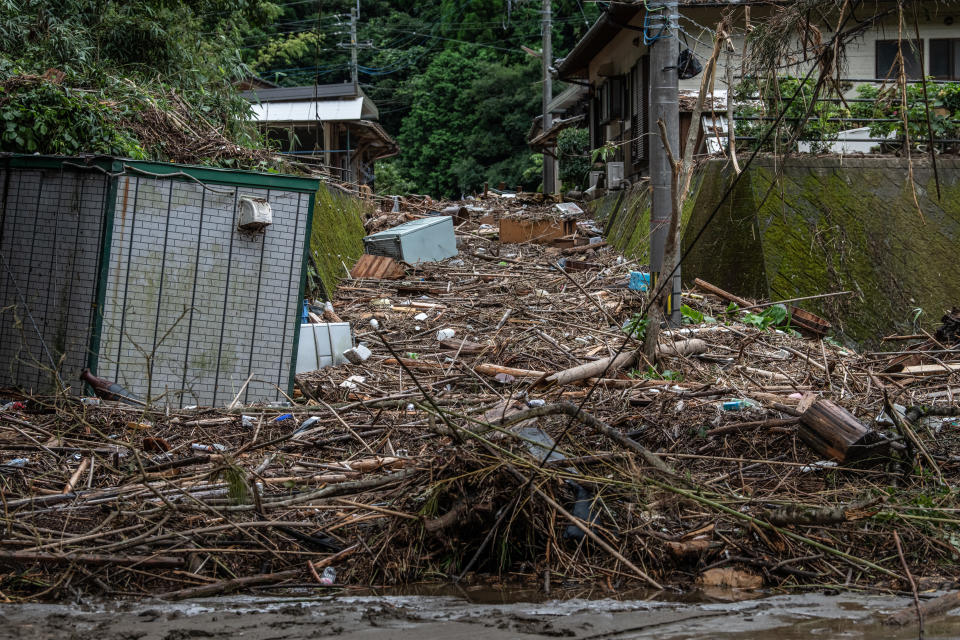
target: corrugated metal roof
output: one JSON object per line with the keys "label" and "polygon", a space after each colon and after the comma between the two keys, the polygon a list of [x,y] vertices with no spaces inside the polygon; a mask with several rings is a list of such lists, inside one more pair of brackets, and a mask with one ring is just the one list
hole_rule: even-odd
{"label": "corrugated metal roof", "polygon": [[319,120],[324,121],[340,121],[359,120],[363,118],[364,98],[358,97],[350,99],[336,99],[300,101],[275,101],[253,104],[252,109],[255,121],[262,122],[298,122]]}
{"label": "corrugated metal roof", "polygon": [[351,83],[336,83],[338,84],[300,86],[257,89],[241,92],[240,96],[253,102],[262,102],[289,101],[337,98],[356,97],[358,89]]}

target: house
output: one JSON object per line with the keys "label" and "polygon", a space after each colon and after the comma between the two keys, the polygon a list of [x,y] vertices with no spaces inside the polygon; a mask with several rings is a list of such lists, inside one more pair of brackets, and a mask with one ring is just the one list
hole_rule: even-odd
{"label": "house", "polygon": [[[243,402],[274,401],[292,393],[311,223],[319,181],[308,178],[104,157],[69,157],[6,155],[0,158],[0,386],[44,393],[64,386],[79,394],[82,369],[117,382],[138,397],[173,406],[199,405],[224,406],[238,395]],[[271,214],[269,226],[244,224],[251,208]]]}
{"label": "house", "polygon": [[[644,22],[649,19],[644,3],[612,3],[564,59],[556,64],[559,80],[587,88],[590,99],[583,113],[589,125],[592,148],[598,148],[609,142],[621,143],[613,160],[624,163],[624,177],[635,180],[646,175],[652,126],[648,117],[649,87],[649,47],[644,44]],[[709,60],[712,50],[713,28],[719,22],[723,11],[732,7],[735,31],[731,73],[736,83],[741,74],[740,54],[743,50],[743,33],[756,21],[776,10],[776,3],[765,0],[731,0],[727,1],[679,0],[680,49],[689,48],[702,64]],[[960,80],[960,26],[953,21],[960,18],[960,6],[926,2],[930,6],[918,11],[920,41],[903,48],[906,73],[910,79],[921,78],[921,51],[926,74],[941,80]],[[849,96],[854,97],[856,85],[895,77],[890,70],[897,52],[897,20],[895,11],[877,25],[861,34],[848,46],[843,86]],[[722,112],[726,110],[726,55],[719,60],[708,124],[707,150],[713,152],[726,145],[726,123]],[[685,140],[691,111],[700,87],[700,76],[679,81],[681,120],[681,145]],[[868,141],[841,147],[850,150],[868,151],[875,143]],[[808,68],[798,64],[785,70],[791,75],[803,75]],[[873,11],[891,2],[865,3],[861,11]]]}
{"label": "house", "polygon": [[253,117],[269,139],[278,145],[282,153],[296,155],[298,160],[319,163],[340,181],[362,184],[372,184],[374,162],[400,153],[397,144],[378,122],[379,112],[374,102],[352,83],[256,89],[240,93],[253,103]]}

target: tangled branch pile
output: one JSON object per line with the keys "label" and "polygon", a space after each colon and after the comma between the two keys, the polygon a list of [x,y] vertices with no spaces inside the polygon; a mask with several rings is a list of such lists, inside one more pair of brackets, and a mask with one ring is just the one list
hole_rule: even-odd
{"label": "tangled branch pile", "polygon": [[[177,598],[242,589],[393,585],[426,580],[483,580],[489,575],[526,584],[676,587],[724,583],[734,586],[837,586],[904,590],[908,584],[892,538],[898,532],[910,571],[926,586],[955,575],[960,536],[954,485],[960,475],[956,393],[960,393],[958,345],[930,340],[897,354],[861,353],[769,325],[758,311],[744,316],[713,295],[689,292],[683,296],[692,325],[665,335],[658,363],[604,367],[605,358],[635,350],[636,317],[644,296],[625,287],[630,265],[599,243],[562,250],[537,244],[501,245],[489,231],[503,212],[487,207],[459,226],[460,257],[409,271],[402,280],[348,280],[338,290],[335,307],[374,354],[364,363],[327,368],[298,378],[298,396],[292,406],[178,410],[109,403],[91,407],[72,397],[28,398],[0,413],[4,539],[0,592],[7,598],[62,598],[78,592]],[[884,445],[843,463],[825,459],[801,437],[804,396],[833,401],[880,435]]]}

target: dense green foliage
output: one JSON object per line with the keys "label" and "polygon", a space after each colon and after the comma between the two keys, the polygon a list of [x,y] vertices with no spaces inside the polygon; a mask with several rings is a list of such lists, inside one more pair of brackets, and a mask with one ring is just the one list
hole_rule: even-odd
{"label": "dense green foliage", "polygon": [[[801,85],[801,80],[796,77],[779,78],[774,82],[761,82],[747,81],[738,86],[735,95],[737,107],[736,133],[738,137],[759,139],[765,135],[773,124],[774,117],[786,106],[784,117],[777,130],[770,138],[765,149],[771,151],[783,151],[787,142],[793,137],[797,142],[809,142],[814,153],[826,148],[841,130],[858,127],[856,123],[836,120],[851,117],[851,111],[843,103],[821,99],[832,97],[822,95],[814,102],[815,80],[809,79]],[[802,118],[809,119],[795,136],[795,127]],[[750,139],[748,147],[753,147],[755,141]]]}
{"label": "dense green foliage", "polygon": [[[756,138],[763,137],[772,125],[773,116],[785,106],[800,87],[798,98],[786,109],[784,119],[766,145],[766,150],[785,150],[785,144],[794,136],[796,142],[809,142],[814,153],[826,150],[840,131],[868,126],[871,138],[890,138],[888,150],[902,146],[904,131],[903,93],[899,86],[893,85],[882,88],[874,84],[862,84],[856,88],[859,101],[840,100],[834,95],[821,95],[811,109],[815,80],[808,80],[802,86],[797,78],[781,78],[775,83],[744,82],[737,89],[737,136]],[[906,111],[907,129],[913,148],[927,149],[931,135],[935,139],[960,139],[960,83],[935,83],[931,81],[926,88],[929,101],[929,125],[927,101],[922,83],[908,84],[906,90]],[[956,143],[937,143],[937,151],[957,149]],[[809,118],[795,135],[796,124],[804,117]]]}
{"label": "dense green foliage", "polygon": [[577,188],[586,188],[588,179],[588,173],[591,167],[591,163],[589,143],[589,130],[585,128],[569,128],[560,132],[557,141],[557,149],[560,159],[560,178],[564,187]]}
{"label": "dense green foliage", "polygon": [[[233,83],[252,74],[286,86],[350,80],[349,15],[355,0],[46,0],[0,0],[0,151],[71,154],[102,153],[161,160],[261,167],[269,157],[254,126],[249,121],[249,104],[238,95]],[[400,2],[393,0],[371,0],[361,4],[358,30],[360,85],[379,107],[381,124],[401,143],[401,156],[378,170],[380,192],[412,191],[442,196],[474,191],[486,183],[538,188],[540,159],[525,144],[532,120],[540,108],[540,61],[520,48],[540,49],[540,1],[495,0]],[[566,53],[599,14],[596,5],[575,0],[555,0],[554,51],[558,57]],[[575,158],[566,180],[579,183],[580,168]]]}
{"label": "dense green foliage", "polygon": [[[358,27],[360,86],[379,106],[381,123],[401,144],[401,158],[377,166],[377,190],[383,194],[410,191],[450,196],[481,189],[483,182],[535,189],[540,183],[537,156],[532,155],[525,142],[533,118],[540,110],[540,60],[525,53],[520,46],[540,50],[540,1],[474,0],[468,3],[445,0],[405,3],[392,0],[363,1]],[[283,15],[245,40],[245,60],[265,79],[284,85],[343,82],[350,80],[349,11],[356,3],[340,0],[316,4],[299,2],[279,3]],[[599,14],[595,4],[570,0],[554,0],[554,51],[557,58],[565,54]]]}
{"label": "dense green foliage", "polygon": [[85,152],[118,154],[132,157],[229,163],[253,159],[241,150],[202,152],[204,134],[248,148],[259,145],[255,129],[247,122],[248,104],[238,96],[230,83],[246,74],[240,52],[243,34],[276,18],[277,6],[256,0],[82,0],[36,1],[0,0],[0,114],[4,126],[0,149],[10,151],[72,154]]}
{"label": "dense green foliage", "polygon": [[[906,91],[906,103],[907,129],[912,144],[926,148],[931,135],[936,139],[960,139],[960,83],[930,84],[926,87],[929,100],[929,127],[927,119],[928,107],[922,84],[908,84]],[[862,85],[857,89],[860,97],[874,102],[858,103],[854,109],[857,117],[891,120],[893,121],[871,123],[870,130],[872,137],[879,138],[891,135],[897,140],[904,136],[903,107],[903,96],[899,87],[890,87],[882,90],[874,85]],[[948,147],[956,148],[956,143],[941,143],[936,146],[941,151]]]}

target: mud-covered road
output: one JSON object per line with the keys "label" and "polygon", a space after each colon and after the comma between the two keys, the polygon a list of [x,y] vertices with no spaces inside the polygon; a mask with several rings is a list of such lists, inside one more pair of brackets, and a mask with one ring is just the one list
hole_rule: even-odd
{"label": "mud-covered road", "polygon": [[[187,640],[195,638],[269,640],[286,640],[328,637],[363,640],[504,639],[510,638],[641,639],[676,640],[697,638],[793,640],[803,638],[917,638],[916,626],[896,630],[879,624],[882,615],[910,604],[904,598],[807,594],[734,602],[689,604],[634,600],[559,600],[537,603],[483,604],[452,597],[428,596],[343,596],[327,598],[221,598],[174,604],[155,602],[60,605],[0,605],[0,638],[94,640]],[[960,614],[927,623],[925,638],[960,638]]]}

